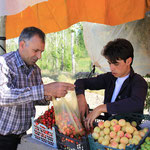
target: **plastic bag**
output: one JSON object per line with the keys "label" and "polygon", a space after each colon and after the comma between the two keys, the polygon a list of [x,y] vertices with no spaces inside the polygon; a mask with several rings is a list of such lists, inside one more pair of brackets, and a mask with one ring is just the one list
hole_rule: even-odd
{"label": "plastic bag", "polygon": [[81,121],[79,111],[77,100],[76,96],[75,91],[70,91],[72,92],[68,92],[68,93],[65,97],[54,99],[53,97],[53,102],[55,113],[55,118],[57,127],[58,125],[59,131],[59,132],[64,133],[62,134],[72,137],[70,138],[77,137],[85,135],[85,131],[81,123]]}

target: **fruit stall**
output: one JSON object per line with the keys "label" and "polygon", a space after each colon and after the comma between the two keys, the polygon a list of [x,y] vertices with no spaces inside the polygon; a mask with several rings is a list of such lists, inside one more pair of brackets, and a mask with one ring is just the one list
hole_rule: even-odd
{"label": "fruit stall", "polygon": [[[70,125],[60,127],[64,130],[60,130],[56,124],[54,112],[54,108],[53,107],[48,110],[42,115],[35,120],[33,118],[32,127],[32,135],[26,135],[22,140],[21,150],[33,149],[40,150],[54,150],[58,149],[75,150],[75,149],[80,150],[120,150],[118,149],[125,150],[123,149],[130,150],[149,150],[150,144],[150,129],[147,127],[142,127],[141,125],[150,120],[150,115],[132,114],[125,114],[113,116],[113,117],[106,121],[97,119],[95,123],[95,126],[92,132],[88,135],[85,133],[81,136],[75,132],[75,128]],[[66,115],[67,118],[67,114]]]}
{"label": "fruit stall", "polygon": [[90,132],[85,130],[81,122],[77,102],[75,98],[75,93],[68,98],[63,98],[60,100],[53,100],[53,105],[41,115],[37,117],[37,119],[32,118],[32,134],[23,137],[21,143],[18,148],[18,150],[28,150],[32,148],[34,150],[54,150],[58,149],[67,150],[150,150],[150,115],[134,114],[136,113],[114,115],[107,120],[97,118],[94,123],[94,128]]}

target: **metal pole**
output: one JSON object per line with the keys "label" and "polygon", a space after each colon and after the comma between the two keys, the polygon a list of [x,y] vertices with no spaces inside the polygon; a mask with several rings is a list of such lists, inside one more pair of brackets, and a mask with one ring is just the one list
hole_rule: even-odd
{"label": "metal pole", "polygon": [[6,53],[6,49],[5,51],[6,47],[6,41],[5,32],[5,28],[6,16],[0,16],[0,55],[2,55]]}

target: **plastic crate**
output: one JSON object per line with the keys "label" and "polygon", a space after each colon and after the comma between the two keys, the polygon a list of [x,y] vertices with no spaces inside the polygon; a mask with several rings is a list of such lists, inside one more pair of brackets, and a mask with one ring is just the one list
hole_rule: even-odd
{"label": "plastic crate", "polygon": [[32,120],[32,138],[33,138],[52,147],[57,148],[56,137],[55,129],[53,126],[52,129],[48,129],[47,127],[42,124],[39,123],[39,124],[36,123],[36,119],[35,121],[33,117]]}
{"label": "plastic crate", "polygon": [[57,142],[58,149],[65,150],[90,150],[89,146],[88,137],[86,136],[81,137],[81,138],[80,140],[73,138],[70,137],[63,134],[58,131],[58,127],[55,127]]}
{"label": "plastic crate", "polygon": [[[129,122],[136,121],[138,126],[138,129],[140,129],[140,124],[146,122],[144,121],[150,120],[150,116],[149,115],[145,115],[132,113],[128,114],[128,113],[126,114],[122,114],[113,116],[108,119],[109,120],[115,119],[119,120],[120,119],[124,119]],[[114,148],[107,146],[102,145],[95,141],[91,135],[88,136],[90,146],[90,150],[119,150],[121,149]],[[150,134],[150,129],[141,140],[138,145],[132,145],[126,146],[126,149],[124,150],[138,150],[140,146],[144,141],[146,137]]]}
{"label": "plastic crate", "polygon": [[[108,150],[106,149],[113,150],[122,150],[124,149],[111,148],[113,147],[105,146],[103,145],[98,143],[97,141],[96,143],[91,135],[88,136],[90,145],[90,150]],[[146,134],[139,143],[138,145],[132,145],[126,146],[126,149],[124,150],[138,150],[140,146],[144,141],[146,137],[150,134],[150,131],[147,133]]]}

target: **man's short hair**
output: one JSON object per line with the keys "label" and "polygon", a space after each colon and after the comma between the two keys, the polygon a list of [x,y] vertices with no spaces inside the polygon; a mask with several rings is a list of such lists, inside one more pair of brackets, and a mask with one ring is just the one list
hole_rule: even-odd
{"label": "man's short hair", "polygon": [[108,42],[106,46],[104,46],[104,48],[102,52],[102,55],[112,63],[116,63],[118,59],[119,60],[124,60],[125,63],[127,58],[128,59],[130,57],[131,57],[133,62],[134,54],[133,55],[134,51],[132,44],[128,41],[129,40],[119,38],[117,39],[116,39],[113,41]]}
{"label": "man's short hair", "polygon": [[38,35],[44,44],[45,42],[45,33],[41,30],[39,28],[33,27],[26,27],[28,28],[24,28],[19,37],[19,43],[22,41],[27,41],[31,39],[34,35]]}

